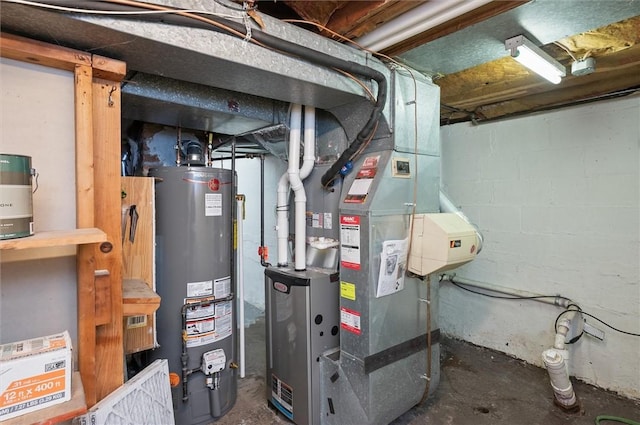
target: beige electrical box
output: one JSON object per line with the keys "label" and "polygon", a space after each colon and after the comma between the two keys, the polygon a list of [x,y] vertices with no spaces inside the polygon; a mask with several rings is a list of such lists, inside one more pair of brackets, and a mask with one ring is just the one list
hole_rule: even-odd
{"label": "beige electrical box", "polygon": [[408,270],[420,276],[425,276],[432,273],[444,271],[457,267],[473,260],[477,253],[479,242],[478,236],[475,228],[455,213],[435,213],[433,214],[415,214],[413,221],[413,231],[408,263]]}

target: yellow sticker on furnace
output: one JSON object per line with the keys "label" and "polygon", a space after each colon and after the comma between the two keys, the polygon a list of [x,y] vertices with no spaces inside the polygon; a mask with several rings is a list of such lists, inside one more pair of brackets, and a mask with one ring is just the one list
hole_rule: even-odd
{"label": "yellow sticker on furnace", "polygon": [[340,289],[340,293],[341,297],[351,300],[355,301],[356,299],[356,289],[355,284],[350,283],[342,281],[341,280]]}

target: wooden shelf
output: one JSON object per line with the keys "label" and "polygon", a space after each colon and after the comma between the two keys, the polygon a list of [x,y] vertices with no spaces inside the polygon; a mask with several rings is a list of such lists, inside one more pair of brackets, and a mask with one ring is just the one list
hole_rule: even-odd
{"label": "wooden shelf", "polygon": [[0,241],[0,250],[14,250],[72,245],[88,244],[92,243],[105,242],[107,239],[105,232],[96,228],[80,228],[82,229],[49,231],[39,232],[31,236],[20,238],[4,240]]}
{"label": "wooden shelf", "polygon": [[1,421],[3,425],[51,425],[67,421],[87,412],[87,407],[81,378],[79,372],[73,372],[71,388],[72,395],[71,400],[49,407],[19,416],[5,421]]}
{"label": "wooden shelf", "polygon": [[161,299],[143,280],[137,279],[123,279],[123,315],[128,316],[149,315],[154,313],[159,308]]}

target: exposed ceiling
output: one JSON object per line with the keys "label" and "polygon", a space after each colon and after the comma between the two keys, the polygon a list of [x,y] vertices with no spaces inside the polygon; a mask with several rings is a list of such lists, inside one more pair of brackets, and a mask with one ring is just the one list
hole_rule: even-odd
{"label": "exposed ceiling", "polygon": [[[456,0],[403,1],[261,1],[257,3],[260,11],[304,27],[336,40],[352,39],[432,77],[441,88],[441,124],[472,120],[478,122],[559,107],[570,104],[629,94],[640,89],[640,0],[561,0],[507,1]],[[510,57],[504,47],[504,39],[524,34],[567,68],[567,76],[556,86],[532,73]],[[572,61],[589,58],[596,60],[596,71],[588,75],[571,76]],[[392,29],[394,23],[408,23],[407,28]],[[319,26],[298,21],[311,21]]]}
{"label": "exposed ceiling", "polygon": [[[257,11],[346,44],[353,44],[350,40],[379,52],[383,60],[396,60],[430,76],[441,89],[441,125],[469,120],[480,122],[610,97],[634,93],[640,89],[640,0],[543,0],[521,1],[462,0],[298,1],[263,0],[250,3]],[[240,78],[234,64],[225,63],[227,73],[205,73],[221,65],[202,53],[203,49],[225,49],[225,45],[194,39],[150,44],[145,26],[113,21],[112,26],[119,26],[121,31],[111,31],[110,21],[89,19],[70,21],[54,13],[15,4],[13,0],[2,0],[2,30],[121,59],[137,66],[136,70],[185,81],[235,90],[234,84],[251,85],[251,93],[285,102],[300,101],[295,96],[311,96],[318,107],[329,107],[332,103],[349,96],[349,89],[333,90],[331,77],[316,76],[316,85],[283,89],[272,76],[266,86],[260,73],[266,67],[280,66],[283,75],[296,71],[268,58],[261,62],[255,54],[250,60],[239,54],[238,62],[252,60],[254,78]],[[567,68],[567,76],[556,86],[532,73],[510,57],[504,47],[504,39],[524,34]],[[571,64],[575,59],[593,58],[596,62],[596,72],[580,76],[571,76]],[[82,0],[37,0],[48,3],[105,6],[107,2]],[[197,5],[199,0],[156,0],[186,7]],[[302,36],[285,29],[281,36],[293,38]],[[300,80],[309,73],[300,68]],[[252,14],[256,23],[261,21],[259,14]],[[137,38],[129,39],[125,33],[135,34]],[[173,41],[174,34],[163,34]],[[230,0],[214,0],[216,4]]]}

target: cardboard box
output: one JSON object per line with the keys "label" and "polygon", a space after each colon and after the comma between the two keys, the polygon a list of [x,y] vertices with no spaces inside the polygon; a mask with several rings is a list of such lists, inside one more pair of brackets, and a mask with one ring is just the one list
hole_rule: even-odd
{"label": "cardboard box", "polygon": [[71,399],[72,345],[68,331],[63,333],[11,343],[0,345],[0,421],[11,418],[67,401]]}

